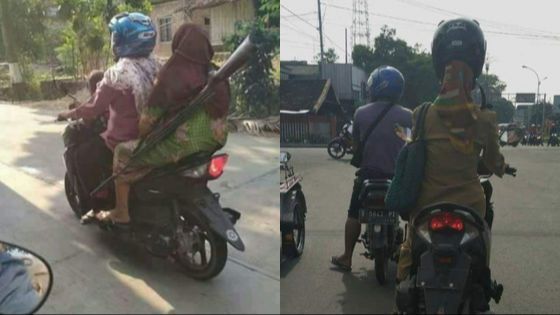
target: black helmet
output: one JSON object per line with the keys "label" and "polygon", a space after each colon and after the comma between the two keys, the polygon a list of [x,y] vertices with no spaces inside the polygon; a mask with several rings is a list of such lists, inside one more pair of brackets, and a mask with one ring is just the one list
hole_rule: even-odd
{"label": "black helmet", "polygon": [[471,69],[475,79],[480,76],[485,61],[486,47],[486,42],[482,31],[477,21],[466,18],[459,18],[440,22],[434,36],[432,44],[432,57],[434,69],[439,80],[443,79],[445,65],[446,66],[450,61],[455,60],[465,62]]}

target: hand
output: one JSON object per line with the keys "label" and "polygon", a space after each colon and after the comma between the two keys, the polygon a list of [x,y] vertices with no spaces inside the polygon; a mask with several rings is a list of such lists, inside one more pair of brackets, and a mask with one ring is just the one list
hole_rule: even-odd
{"label": "hand", "polygon": [[139,122],[139,138],[143,139],[152,129],[152,125],[153,121],[149,117],[141,115]]}
{"label": "hand", "polygon": [[514,177],[516,177],[516,175],[517,169],[512,167],[508,165],[507,164],[505,171],[505,173]]}
{"label": "hand", "polygon": [[69,111],[66,111],[59,113],[57,117],[57,121],[64,121],[68,119],[69,117],[70,119],[70,113]]}

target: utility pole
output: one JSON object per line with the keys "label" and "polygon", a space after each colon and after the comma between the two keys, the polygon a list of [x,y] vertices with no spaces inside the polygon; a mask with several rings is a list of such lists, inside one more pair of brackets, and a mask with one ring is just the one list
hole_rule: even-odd
{"label": "utility pole", "polygon": [[321,9],[321,5],[320,0],[317,0],[318,10],[319,29],[318,27],[320,38],[320,55],[319,72],[321,79],[322,77],[322,66],[324,59],[324,55],[323,36],[322,24]]}
{"label": "utility pole", "polygon": [[346,57],[348,57],[347,48],[347,28],[345,28],[345,64],[349,63],[347,61],[348,58]]}

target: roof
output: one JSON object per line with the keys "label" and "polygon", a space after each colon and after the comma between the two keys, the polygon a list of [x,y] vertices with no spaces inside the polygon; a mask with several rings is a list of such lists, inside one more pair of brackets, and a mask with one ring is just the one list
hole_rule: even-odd
{"label": "roof", "polygon": [[305,62],[293,62],[281,61],[280,65],[281,67],[281,72],[288,75],[291,78],[304,77],[309,78],[314,77],[318,77],[319,71],[318,65],[309,65]]}
{"label": "roof", "polygon": [[339,102],[331,85],[330,80],[319,80],[282,80],[280,86],[280,109],[283,111],[303,111],[308,110],[318,114],[326,103],[325,111],[331,109],[330,106],[336,106],[335,112],[339,111]]}

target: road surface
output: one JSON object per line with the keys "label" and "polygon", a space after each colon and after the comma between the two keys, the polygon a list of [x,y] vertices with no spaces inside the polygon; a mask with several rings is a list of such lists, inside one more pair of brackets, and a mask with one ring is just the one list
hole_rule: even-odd
{"label": "road surface", "polygon": [[151,257],[141,247],[102,231],[95,226],[81,226],[71,211],[65,198],[62,181],[64,174],[62,158],[63,147],[61,136],[65,123],[53,123],[55,113],[0,103],[0,240],[16,243],[42,255],[51,263],[54,273],[54,286],[50,298],[39,312],[44,313],[278,313],[280,305],[279,250],[278,137],[254,137],[233,133],[223,151],[230,153],[230,161],[221,179],[211,183],[212,189],[222,194],[221,204],[242,211],[242,217],[237,227],[247,247],[246,253],[239,253],[229,246],[230,258],[223,272],[216,278],[207,282],[197,282],[180,273],[175,266],[166,261]]}
{"label": "road surface", "polygon": [[[503,180],[493,176],[495,215],[492,242],[491,266],[494,278],[503,283],[505,290],[499,305],[491,304],[491,309],[497,313],[557,313],[560,308],[560,300],[558,300],[560,272],[558,265],[560,253],[557,247],[560,242],[560,149],[550,148],[518,147],[503,149],[506,160],[518,169],[518,176],[514,178],[507,176]],[[306,196],[308,207],[306,250],[301,258],[281,264],[281,313],[389,313],[393,310],[396,267],[391,263],[390,274],[391,280],[383,287],[377,284],[374,273],[373,262],[359,255],[364,251],[362,245],[358,244],[354,255],[353,270],[350,274],[331,270],[329,262],[331,255],[342,254],[344,224],[351,193],[355,170],[349,164],[349,156],[340,161],[332,160],[324,149],[301,149],[289,148],[294,167],[303,177],[303,190]]]}

